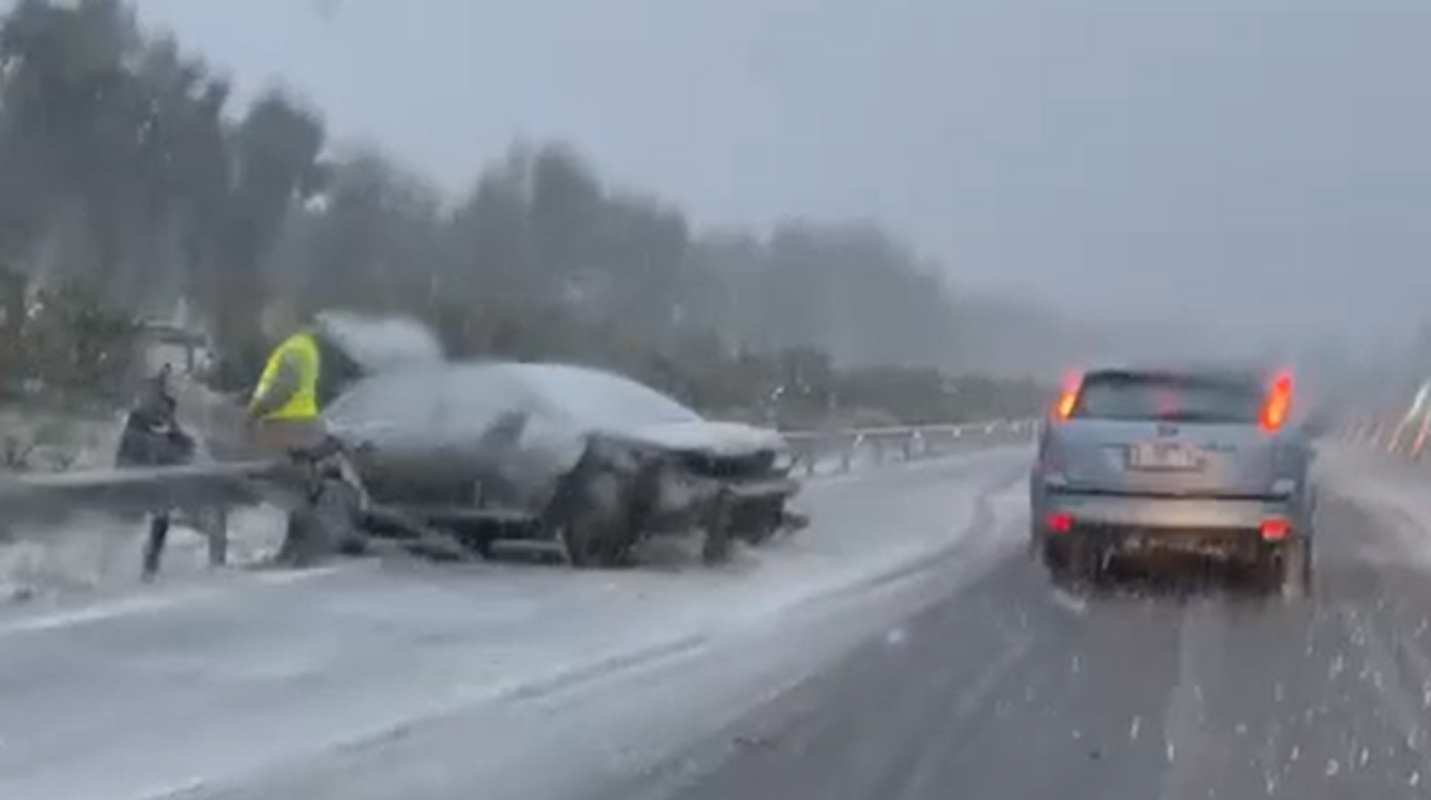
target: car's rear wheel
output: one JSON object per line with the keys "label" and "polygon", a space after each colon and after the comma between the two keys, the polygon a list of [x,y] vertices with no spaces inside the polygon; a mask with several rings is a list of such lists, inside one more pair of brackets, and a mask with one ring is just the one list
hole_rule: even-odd
{"label": "car's rear wheel", "polygon": [[1310,596],[1312,592],[1313,576],[1312,556],[1310,539],[1304,536],[1299,536],[1281,544],[1278,568],[1279,587],[1284,597],[1298,598]]}
{"label": "car's rear wheel", "polygon": [[1043,536],[1039,550],[1043,563],[1056,583],[1094,582],[1101,572],[1102,552],[1094,543],[1084,536],[1063,536],[1056,538]]}
{"label": "car's rear wheel", "polygon": [[1266,591],[1279,594],[1288,598],[1299,598],[1311,595],[1313,580],[1313,570],[1310,540],[1302,535],[1273,545],[1264,545],[1258,560],[1258,573]]}

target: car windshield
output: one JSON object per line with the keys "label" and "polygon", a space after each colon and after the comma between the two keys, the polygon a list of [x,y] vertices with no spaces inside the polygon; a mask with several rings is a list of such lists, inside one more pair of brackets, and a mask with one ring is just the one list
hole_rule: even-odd
{"label": "car windshield", "polygon": [[528,387],[579,423],[600,426],[618,426],[699,421],[699,415],[670,398],[652,389],[617,375],[584,368],[561,365],[522,365],[512,367]]}
{"label": "car windshield", "polygon": [[1091,375],[1083,383],[1072,416],[1078,418],[1125,421],[1160,421],[1256,423],[1264,396],[1255,381],[1247,380],[1161,374],[1104,373]]}

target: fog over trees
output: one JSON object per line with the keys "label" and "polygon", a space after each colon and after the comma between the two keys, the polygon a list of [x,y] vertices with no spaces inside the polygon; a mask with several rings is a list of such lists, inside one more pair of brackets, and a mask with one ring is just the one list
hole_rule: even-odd
{"label": "fog over trees", "polygon": [[86,297],[123,319],[171,317],[182,302],[226,355],[222,379],[236,386],[249,379],[265,346],[258,328],[262,310],[279,303],[300,314],[331,306],[416,316],[435,325],[452,355],[572,360],[617,368],[706,407],[747,407],[780,386],[827,382],[816,391],[826,409],[861,400],[840,397],[832,371],[848,377],[861,368],[908,369],[934,389],[923,410],[899,415],[939,417],[956,413],[937,399],[954,395],[936,370],[958,371],[972,348],[945,274],[871,223],[788,221],[767,232],[695,229],[678,207],[606,181],[573,144],[520,142],[497,154],[465,194],[451,199],[380,151],[333,149],[320,110],[275,89],[236,109],[227,80],[179,42],[141,30],[131,8],[117,0],[21,0],[0,23],[0,264],[29,289]]}

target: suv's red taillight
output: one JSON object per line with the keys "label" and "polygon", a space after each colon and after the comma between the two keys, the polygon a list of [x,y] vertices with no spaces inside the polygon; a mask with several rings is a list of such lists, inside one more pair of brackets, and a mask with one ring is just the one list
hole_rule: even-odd
{"label": "suv's red taillight", "polygon": [[1054,409],[1056,420],[1065,421],[1071,417],[1077,405],[1081,388],[1082,378],[1081,374],[1074,373],[1065,377],[1062,390]]}
{"label": "suv's red taillight", "polygon": [[1263,430],[1269,432],[1275,432],[1281,429],[1286,422],[1290,412],[1293,390],[1292,376],[1288,373],[1282,372],[1275,377],[1261,411],[1259,422]]}
{"label": "suv's red taillight", "polygon": [[1260,527],[1260,534],[1263,540],[1271,542],[1286,539],[1291,529],[1290,523],[1287,519],[1278,517],[1264,519]]}

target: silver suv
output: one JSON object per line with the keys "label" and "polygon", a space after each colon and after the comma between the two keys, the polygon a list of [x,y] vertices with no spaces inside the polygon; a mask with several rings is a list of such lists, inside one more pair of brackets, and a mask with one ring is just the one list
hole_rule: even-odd
{"label": "silver suv", "polygon": [[1293,386],[1291,374],[1110,369],[1085,373],[1066,386],[1042,431],[1031,476],[1032,548],[1056,578],[1094,579],[1114,557],[1184,553],[1252,563],[1291,593],[1305,593],[1311,584],[1313,488],[1308,482],[1312,453],[1307,436],[1291,420]]}

